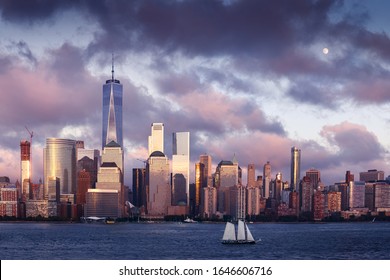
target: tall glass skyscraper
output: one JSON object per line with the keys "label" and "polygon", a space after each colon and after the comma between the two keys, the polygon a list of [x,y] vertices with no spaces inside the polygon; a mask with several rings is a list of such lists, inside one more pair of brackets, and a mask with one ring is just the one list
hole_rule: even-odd
{"label": "tall glass skyscraper", "polygon": [[173,134],[173,145],[172,168],[172,205],[189,204],[189,191],[190,157],[190,132],[177,132]]}
{"label": "tall glass skyscraper", "polygon": [[300,164],[301,154],[301,150],[294,146],[294,147],[291,148],[291,182],[290,186],[291,190],[293,190],[298,191],[300,180]]}
{"label": "tall glass skyscraper", "polygon": [[103,85],[103,118],[102,125],[103,123],[102,132],[102,149],[106,145],[112,141],[114,141],[120,145],[123,150],[123,136],[122,113],[123,85],[122,87],[119,80],[114,79],[114,65],[112,65],[112,78],[106,81],[106,84]]}
{"label": "tall glass skyscraper", "polygon": [[48,195],[49,182],[49,178],[57,177],[59,179],[60,187],[60,194],[75,194],[76,190],[76,141],[74,140],[54,138],[47,138],[46,141],[46,147],[44,150],[44,196]]}

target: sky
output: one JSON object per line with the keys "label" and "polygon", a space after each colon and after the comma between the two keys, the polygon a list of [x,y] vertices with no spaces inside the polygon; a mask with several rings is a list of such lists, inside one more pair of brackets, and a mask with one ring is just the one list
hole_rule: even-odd
{"label": "sky", "polygon": [[114,52],[115,76],[123,85],[123,110],[125,162],[125,184],[131,185],[131,169],[143,167],[142,160],[147,159],[147,140],[152,122],[163,122],[165,126],[165,153],[172,158],[172,132],[189,131],[191,135],[191,170],[204,152],[212,156],[214,170],[219,161],[237,159],[243,170],[245,183],[247,164],[254,163],[260,176],[264,163],[271,162],[272,176],[281,171],[284,181],[290,181],[291,146],[301,148],[301,176],[310,168],[319,169],[323,183],[327,185],[343,181],[347,169],[356,175],[369,169],[383,170],[387,177],[390,173],[389,139],[390,121],[390,20],[387,14],[390,9],[390,1],[290,0],[268,1],[212,0],[68,1],[32,0],[28,1],[0,0],[0,176],[9,176],[14,183],[20,176],[20,140],[31,138],[26,128],[34,133],[32,155],[34,182],[43,177],[43,150],[46,138],[53,137],[84,140],[86,148],[100,149],[102,129],[102,86],[111,76],[111,59]]}

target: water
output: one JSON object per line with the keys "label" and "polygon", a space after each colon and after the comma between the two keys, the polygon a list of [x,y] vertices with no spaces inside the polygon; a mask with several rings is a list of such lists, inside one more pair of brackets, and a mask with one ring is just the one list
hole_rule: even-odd
{"label": "water", "polygon": [[220,243],[225,225],[221,223],[217,224],[200,223],[196,224],[162,223],[147,224],[141,223],[118,223],[113,225],[97,224],[37,223],[0,223],[0,259],[7,260],[35,259],[44,260],[58,259],[63,260],[81,259],[83,260],[106,259],[110,260],[163,259],[175,260],[202,259],[279,259],[283,260],[294,259],[309,259],[313,260],[334,259],[353,259],[357,260],[370,259],[375,260],[390,259],[390,223],[336,223],[314,224],[291,224],[271,223],[249,224],[250,229],[255,239],[261,238],[261,242],[255,245],[224,245]]}

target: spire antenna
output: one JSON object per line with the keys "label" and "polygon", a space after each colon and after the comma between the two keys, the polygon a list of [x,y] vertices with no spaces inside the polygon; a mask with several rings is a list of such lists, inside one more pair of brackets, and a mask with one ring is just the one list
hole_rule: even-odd
{"label": "spire antenna", "polygon": [[112,81],[114,81],[114,53],[112,53],[112,72],[111,70],[112,74]]}

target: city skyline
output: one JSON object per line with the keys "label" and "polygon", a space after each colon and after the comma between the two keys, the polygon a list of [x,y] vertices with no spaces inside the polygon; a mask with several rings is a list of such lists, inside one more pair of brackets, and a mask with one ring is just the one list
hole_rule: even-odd
{"label": "city skyline", "polygon": [[[43,151],[46,139],[52,137],[79,140],[84,140],[87,148],[94,149],[101,147],[101,84],[111,77],[111,53],[115,56],[115,73],[123,86],[123,141],[126,171],[143,166],[137,159],[147,159],[149,127],[152,122],[165,123],[165,143],[171,143],[172,132],[189,131],[191,135],[191,174],[200,155],[206,153],[213,157],[212,173],[220,160],[232,160],[234,153],[245,173],[248,163],[255,163],[257,175],[268,160],[272,166],[272,177],[280,171],[286,181],[290,172],[289,150],[296,145],[301,151],[301,174],[311,168],[318,169],[325,184],[343,181],[346,169],[355,174],[372,169],[382,170],[389,175],[389,141],[386,134],[390,127],[386,106],[389,102],[389,23],[384,12],[390,4],[386,1],[371,1],[365,4],[358,1],[302,1],[298,6],[283,1],[264,3],[248,1],[231,1],[125,2],[98,5],[55,2],[42,6],[15,1],[6,4],[0,1],[0,34],[3,39],[0,43],[1,127],[3,134],[0,141],[0,176],[10,176],[14,181],[20,177],[20,141],[29,138],[26,126],[35,133],[32,147],[33,183],[43,177]],[[126,172],[125,183],[130,186],[132,172]],[[173,156],[166,146],[168,159]]]}

